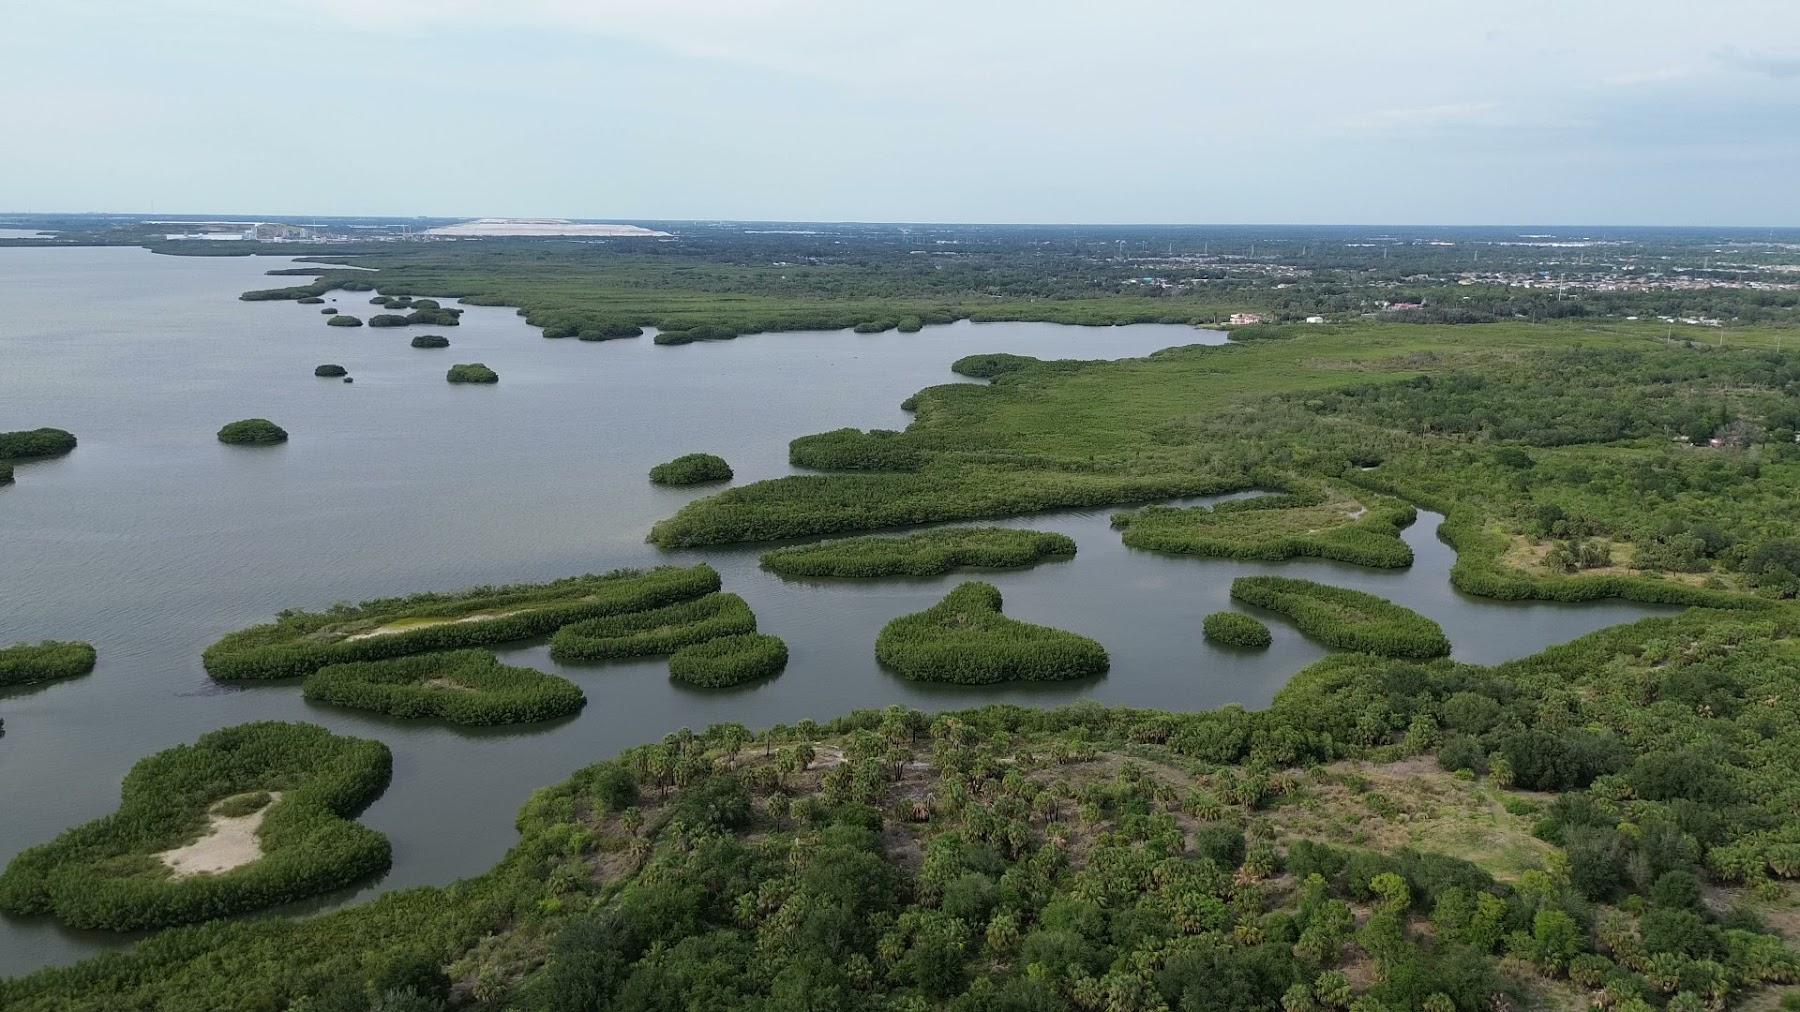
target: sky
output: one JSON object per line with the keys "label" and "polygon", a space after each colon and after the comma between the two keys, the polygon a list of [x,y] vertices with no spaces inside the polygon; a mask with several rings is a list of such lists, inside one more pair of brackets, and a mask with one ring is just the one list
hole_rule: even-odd
{"label": "sky", "polygon": [[691,0],[18,0],[0,18],[0,210],[939,222],[1800,225],[1800,0]]}

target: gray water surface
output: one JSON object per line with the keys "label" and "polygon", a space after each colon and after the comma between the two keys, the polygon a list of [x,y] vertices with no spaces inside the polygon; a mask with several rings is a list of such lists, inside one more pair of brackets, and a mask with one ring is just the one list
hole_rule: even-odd
{"label": "gray water surface", "polygon": [[[755,549],[663,553],[642,542],[649,526],[703,491],[661,489],[644,479],[650,465],[695,450],[725,455],[743,482],[785,474],[788,439],[841,426],[903,428],[902,399],[927,385],[958,381],[947,365],[964,354],[1004,351],[1045,357],[1121,358],[1182,344],[1223,342],[1225,334],[1170,324],[1101,328],[965,322],[909,334],[793,333],[667,348],[643,338],[599,343],[545,340],[509,308],[469,307],[459,328],[327,328],[317,306],[236,300],[239,291],[288,283],[262,274],[285,258],[174,258],[121,248],[0,248],[0,430],[52,425],[76,432],[81,446],[67,458],[18,466],[16,485],[0,488],[0,640],[89,639],[101,655],[91,677],[0,694],[0,860],[115,808],[120,779],[136,760],[220,727],[256,719],[307,720],[388,743],[395,755],[393,784],[361,818],[394,841],[394,869],[379,881],[307,906],[323,909],[401,887],[444,883],[488,869],[516,839],[513,817],[533,789],[560,781],[576,768],[678,729],[735,720],[755,728],[897,703],[941,710],[999,701],[1052,705],[1083,699],[1177,710],[1265,704],[1293,672],[1326,653],[1276,621],[1273,647],[1249,653],[1212,648],[1199,637],[1200,618],[1227,603],[1233,577],[1276,570],[1376,592],[1440,621],[1462,660],[1493,664],[1654,610],[1627,604],[1498,603],[1460,596],[1446,582],[1453,553],[1433,536],[1440,517],[1427,513],[1406,535],[1419,561],[1395,573],[1320,562],[1253,564],[1164,557],[1123,548],[1106,511],[1071,511],[1007,522],[1071,535],[1079,556],[1023,571],[977,575],[1001,587],[1008,615],[1093,635],[1110,649],[1113,670],[1104,678],[1051,685],[972,688],[904,683],[875,664],[872,642],[885,621],[929,606],[970,573],[925,580],[787,583],[757,569]],[[704,558],[753,606],[762,628],[788,640],[792,661],[781,677],[732,690],[698,691],[671,684],[662,659],[581,668],[553,665],[542,642],[502,651],[503,658],[571,676],[591,700],[578,718],[524,729],[460,731],[307,705],[295,683],[237,688],[214,684],[200,668],[200,650],[221,635],[289,608]],[[73,961],[129,939],[65,930],[48,920],[0,918],[0,975]],[[268,416],[293,435],[277,448],[223,447],[213,435],[225,421]],[[442,376],[452,362],[485,361],[503,377],[495,387],[449,386]],[[370,293],[338,292],[329,304],[367,319]],[[411,350],[411,334],[444,333],[451,349]],[[314,365],[345,364],[356,383],[313,378]]]}

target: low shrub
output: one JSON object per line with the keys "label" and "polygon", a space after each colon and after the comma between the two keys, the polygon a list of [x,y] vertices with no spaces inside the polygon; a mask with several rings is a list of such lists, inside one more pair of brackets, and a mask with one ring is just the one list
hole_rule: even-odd
{"label": "low shrub", "polygon": [[959,567],[1009,568],[1028,566],[1043,559],[1072,557],[1077,550],[1073,540],[1061,534],[1003,528],[951,528],[902,537],[863,537],[774,550],[762,556],[761,566],[787,578],[915,576],[941,575]]}
{"label": "low shrub", "polygon": [[670,656],[669,669],[672,677],[688,684],[705,687],[727,687],[777,674],[785,668],[788,658],[787,646],[779,637],[758,633],[745,633],[706,640],[683,647]]}
{"label": "low shrub", "polygon": [[4,485],[12,482],[14,471],[12,464],[5,462],[0,462],[0,485]]}
{"label": "low shrub", "polygon": [[232,445],[273,445],[282,443],[288,440],[288,432],[274,423],[264,418],[251,418],[228,423],[218,431],[217,437],[220,442]]}
{"label": "low shrub", "polygon": [[398,717],[433,719],[461,725],[499,725],[549,720],[579,712],[586,700],[580,688],[566,679],[532,669],[502,665],[492,654],[482,650],[460,650],[409,656],[380,661],[330,665],[307,676],[302,692],[308,701],[375,711]]}
{"label": "low shrub", "polygon": [[339,310],[333,307],[329,307],[319,310],[322,315],[332,316],[338,314]]}
{"label": "low shrub", "polygon": [[327,377],[332,378],[347,376],[347,370],[344,366],[337,364],[321,364],[315,368],[314,375],[317,377]]}
{"label": "low shrub", "polygon": [[1203,632],[1206,640],[1229,646],[1248,648],[1261,648],[1269,646],[1272,642],[1271,632],[1265,624],[1249,616],[1234,612],[1221,611],[1208,614],[1203,621]]}
{"label": "low shrub", "polygon": [[46,427],[30,430],[0,432],[0,460],[8,459],[15,460],[59,456],[71,452],[77,445],[77,439],[72,433],[59,429]]}
{"label": "low shrub", "polygon": [[914,680],[982,684],[1016,680],[1054,680],[1087,677],[1104,673],[1110,667],[1107,652],[1097,641],[1074,633],[1015,620],[1001,614],[1002,598],[997,588],[979,581],[961,584],[933,608],[893,620],[882,629],[876,641],[877,660],[903,676]]}
{"label": "low shrub", "polygon": [[378,314],[371,317],[368,321],[368,326],[378,328],[405,327],[409,322],[407,315],[387,314]]}
{"label": "low shrub", "polygon": [[678,486],[730,480],[734,474],[725,459],[716,455],[704,453],[690,453],[653,467],[649,470],[649,478],[653,483]]}
{"label": "low shrub", "polygon": [[[392,857],[385,836],[349,820],[384,790],[391,774],[391,754],[380,742],[337,736],[314,724],[261,722],[222,729],[140,761],[124,779],[118,812],[66,831],[50,843],[22,851],[0,875],[0,910],[17,915],[51,914],[72,928],[129,931],[218,918],[288,902],[340,888],[386,870]],[[267,809],[256,835],[261,857],[224,872],[179,876],[158,856],[206,834],[221,802],[238,812],[237,797],[254,791],[280,795]]]}
{"label": "low shrub", "polygon": [[284,611],[275,622],[231,633],[206,649],[202,659],[208,673],[219,679],[257,679],[302,676],[328,665],[495,644],[549,634],[571,623],[603,616],[650,609],[716,592],[720,585],[718,573],[702,563],[690,568],[667,567],[644,571],[627,570],[572,578],[549,583],[476,588],[451,594],[423,594],[335,607],[327,612]]}
{"label": "low shrub", "polygon": [[1452,647],[1438,624],[1417,613],[1376,596],[1358,591],[1303,580],[1269,576],[1256,576],[1234,579],[1230,593],[1234,599],[1286,615],[1302,633],[1336,649],[1403,658],[1429,658],[1447,655]]}
{"label": "low shrub", "polygon": [[318,296],[306,296],[295,301],[299,304],[308,305],[316,305],[324,303],[324,299]]}
{"label": "low shrub", "polygon": [[93,646],[82,641],[46,641],[36,643],[20,643],[0,649],[0,686],[18,685],[85,675],[92,671],[97,661],[97,652]]}
{"label": "low shrub", "polygon": [[340,313],[330,314],[326,322],[328,326],[347,327],[358,327],[363,326],[363,321],[355,316]]}
{"label": "low shrub", "polygon": [[429,349],[446,348],[450,346],[449,340],[441,335],[427,334],[413,337],[410,342],[410,347],[418,349]]}
{"label": "low shrub", "polygon": [[447,382],[454,383],[493,384],[499,381],[499,375],[483,363],[454,364],[447,372]]}
{"label": "low shrub", "polygon": [[608,660],[669,653],[689,645],[722,636],[755,632],[757,623],[753,612],[738,594],[714,593],[696,599],[649,609],[590,619],[564,626],[551,639],[550,656],[559,663]]}

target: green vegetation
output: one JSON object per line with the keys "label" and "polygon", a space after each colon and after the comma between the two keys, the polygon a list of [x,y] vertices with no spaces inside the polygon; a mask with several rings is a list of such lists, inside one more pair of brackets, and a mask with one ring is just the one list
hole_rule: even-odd
{"label": "green vegetation", "polygon": [[747,604],[737,594],[711,593],[702,597],[645,610],[627,612],[572,623],[559,629],[551,639],[550,655],[558,663],[589,662],[671,653],[683,647],[718,637],[756,631],[756,618]]}
{"label": "green vegetation", "polygon": [[785,642],[772,635],[748,632],[708,639],[682,647],[669,656],[670,676],[687,684],[704,687],[727,687],[779,674],[787,664],[788,652]]}
{"label": "green vegetation", "polygon": [[317,377],[325,377],[332,378],[347,376],[347,371],[345,367],[339,364],[321,364],[315,368],[314,375]]}
{"label": "green vegetation", "polygon": [[387,660],[325,666],[305,678],[304,695],[308,701],[382,712],[397,717],[433,719],[461,725],[499,725],[549,720],[577,713],[586,702],[582,691],[570,681],[529,668],[502,665],[492,654],[481,650],[462,650],[394,658]]}
{"label": "green vegetation", "polygon": [[33,430],[0,432],[0,461],[21,460],[59,456],[69,453],[77,446],[77,438],[71,433],[57,428],[40,428]]}
{"label": "green vegetation", "polygon": [[369,327],[384,328],[406,326],[409,322],[407,316],[392,314],[375,314],[367,322]]}
{"label": "green vegetation", "polygon": [[493,384],[499,382],[499,374],[482,363],[455,364],[448,370],[447,380],[451,383]]}
{"label": "green vegetation", "polygon": [[307,296],[295,300],[298,304],[309,305],[316,305],[321,304],[326,300],[317,296]]}
{"label": "green vegetation", "polygon": [[1018,621],[1001,615],[1002,595],[993,585],[980,582],[963,583],[932,608],[888,622],[877,638],[876,653],[879,662],[913,680],[984,684],[1007,681],[1045,681],[1087,677],[1105,673],[1110,663],[1105,649],[1092,639],[1065,631]]}
{"label": "green vegetation", "polygon": [[[405,316],[406,324],[416,324],[446,326],[459,326],[462,309],[445,307],[441,308],[434,306],[419,308]],[[423,306],[423,302],[414,304]]]}
{"label": "green vegetation", "polygon": [[1289,618],[1302,633],[1333,648],[1399,658],[1431,658],[1449,654],[1451,646],[1438,625],[1427,618],[1377,596],[1305,580],[1268,576],[1235,578],[1231,588],[1232,599],[1280,613]]}
{"label": "green vegetation", "polygon": [[1793,856],[1800,785],[1777,757],[1800,746],[1800,726],[1780,703],[1800,678],[1800,619],[1783,612],[1699,611],[1618,628],[1497,668],[1337,654],[1297,674],[1265,711],[1160,712],[1081,705],[1046,711],[1009,705],[935,716],[895,708],[753,734],[731,723],[631,750],[534,796],[519,818],[520,842],[492,873],[442,889],[412,889],[320,917],[229,922],[170,931],[123,953],[0,983],[0,1005],[23,1012],[169,1007],[371,1008],[416,991],[414,1008],[458,1004],[536,1012],[658,1007],[656,995],[683,995],[675,1008],[762,1009],[797,990],[831,1009],[1097,1009],[1096,996],[1126,996],[1118,1008],[1434,1010],[1580,1006],[1598,992],[1619,1008],[1706,1008],[1772,1001],[1800,975],[1800,958],[1758,918],[1780,877],[1800,875]]}
{"label": "green vegetation", "polygon": [[[632,324],[612,323],[603,323],[578,330],[575,335],[579,340],[590,342],[636,337],[643,335],[643,328]],[[548,332],[544,336],[551,336]]]}
{"label": "green vegetation", "polygon": [[331,316],[339,314],[339,310],[334,307],[328,307],[318,311],[323,315]]}
{"label": "green vegetation", "polygon": [[0,648],[0,687],[10,686],[85,675],[92,671],[97,661],[97,652],[91,644],[75,641],[46,641],[35,643],[22,643]]}
{"label": "green vegetation", "polygon": [[0,485],[4,485],[13,481],[13,467],[10,463],[4,462],[0,462]]}
{"label": "green vegetation", "polygon": [[901,537],[864,537],[775,550],[762,555],[761,565],[785,578],[916,576],[939,575],[960,567],[1011,568],[1028,566],[1045,559],[1073,557],[1077,549],[1072,539],[1059,534],[1009,528],[950,528]]}
{"label": "green vegetation", "polygon": [[1078,469],[1000,464],[992,468],[927,470],[917,474],[875,474],[786,477],[735,488],[694,502],[653,527],[649,540],[664,548],[791,539],[925,523],[985,519],[1052,510],[1232,491],[1236,483],[1222,484],[1215,478],[1186,475],[1101,476]]}
{"label": "green vegetation", "polygon": [[328,314],[327,325],[339,327],[363,327],[363,322],[360,318],[346,314],[334,313]]}
{"label": "green vegetation", "polygon": [[450,341],[441,335],[427,334],[413,337],[410,342],[411,348],[424,349],[446,348],[450,346]]}
{"label": "green vegetation", "polygon": [[1143,360],[1088,363],[1004,359],[966,369],[996,373],[992,384],[931,387],[909,399],[917,415],[905,432],[836,431],[793,441],[793,463],[841,472],[752,483],[689,504],[653,528],[652,541],[667,548],[791,538],[1081,506],[1278,487],[1296,498],[1207,511],[1151,510],[1123,518],[1127,541],[1161,550],[1256,556],[1305,554],[1400,566],[1408,551],[1395,533],[1413,502],[1447,514],[1440,534],[1459,549],[1452,582],[1464,592],[1509,599],[1589,600],[1614,596],[1655,603],[1755,607],[1756,599],[1800,595],[1800,552],[1780,505],[1800,496],[1800,418],[1787,391],[1800,377],[1795,358],[1757,349],[1662,345],[1632,325],[1474,325],[1438,332],[1426,327],[1382,323],[1357,327],[1261,328],[1253,341],[1169,350]]}
{"label": "green vegetation", "polygon": [[1279,559],[1313,557],[1385,568],[1404,568],[1413,562],[1412,550],[1398,535],[1417,518],[1415,508],[1400,500],[1363,493],[1359,497],[1337,488],[1325,487],[1306,491],[1221,502],[1211,507],[1175,508],[1156,506],[1113,516],[1113,527],[1123,529],[1123,542],[1130,547],[1171,553],[1242,559]]}
{"label": "green vegetation", "polygon": [[273,445],[286,442],[289,437],[286,431],[271,421],[261,418],[250,418],[229,423],[218,430],[217,437],[220,442],[232,445]]}
{"label": "green vegetation", "polygon": [[1249,616],[1235,612],[1221,611],[1208,614],[1203,621],[1203,634],[1206,640],[1228,646],[1247,648],[1266,648],[1273,642],[1271,632],[1265,624]]}
{"label": "green vegetation", "polygon": [[[139,762],[125,778],[117,813],[65,832],[50,843],[21,852],[0,875],[0,909],[13,914],[50,914],[74,928],[125,931],[217,918],[308,897],[353,883],[387,869],[391,854],[385,837],[349,820],[386,788],[391,766],[389,751],[378,742],[336,736],[315,725],[265,722],[222,729]],[[243,810],[233,799],[247,792],[267,792],[271,798],[255,831],[257,850],[245,862],[218,872],[185,871],[175,859],[183,847],[209,835],[218,819]]]}
{"label": "green vegetation", "polygon": [[286,611],[272,623],[232,633],[207,648],[202,658],[209,674],[219,679],[263,679],[302,676],[329,665],[496,644],[545,635],[581,620],[649,609],[714,593],[721,586],[717,572],[703,563],[690,568],[668,567],[575,577],[548,583],[475,588],[448,594],[430,593],[337,606],[326,612]]}
{"label": "green vegetation", "polygon": [[846,428],[791,440],[789,448],[789,460],[794,466],[822,470],[872,471],[916,471],[926,459],[919,449],[901,433],[891,430],[860,430]]}
{"label": "green vegetation", "polygon": [[653,467],[649,471],[649,478],[653,483],[678,486],[731,480],[733,471],[722,457],[705,453],[690,453]]}

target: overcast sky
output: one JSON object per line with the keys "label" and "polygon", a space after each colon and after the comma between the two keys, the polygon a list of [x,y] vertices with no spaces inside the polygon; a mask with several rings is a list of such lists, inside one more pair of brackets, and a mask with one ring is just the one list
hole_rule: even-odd
{"label": "overcast sky", "polygon": [[1019,0],[50,0],[10,4],[0,24],[0,210],[562,216],[604,218],[1030,222],[1482,223],[1800,225],[1800,0]]}

